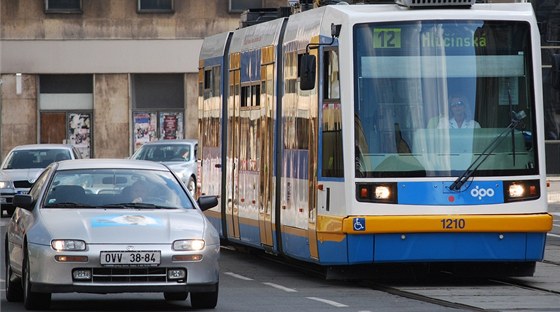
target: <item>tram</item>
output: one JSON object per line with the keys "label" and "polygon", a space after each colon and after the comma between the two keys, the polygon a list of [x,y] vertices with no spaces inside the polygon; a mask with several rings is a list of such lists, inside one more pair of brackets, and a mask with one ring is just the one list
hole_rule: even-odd
{"label": "tram", "polygon": [[552,217],[547,210],[540,39],[534,14],[530,3],[477,3],[473,0],[397,0],[395,4],[328,5],[209,37],[203,41],[199,63],[199,195],[218,195],[221,204],[205,213],[226,242],[257,248],[269,253],[330,268],[372,267],[377,264],[464,265],[510,276],[533,276],[536,262],[543,259],[547,233],[552,227]]}

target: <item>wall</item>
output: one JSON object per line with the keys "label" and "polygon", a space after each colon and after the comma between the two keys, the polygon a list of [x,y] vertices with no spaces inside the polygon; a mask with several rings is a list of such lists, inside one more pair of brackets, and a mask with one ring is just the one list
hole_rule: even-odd
{"label": "wall", "polygon": [[[37,82],[39,74],[68,74],[85,73],[94,75],[93,157],[114,157],[121,158],[129,156],[131,143],[130,74],[139,73],[185,73],[185,137],[198,137],[197,116],[197,78],[198,52],[204,37],[239,27],[239,13],[229,14],[227,0],[175,0],[175,13],[166,14],[139,14],[136,10],[137,0],[83,0],[83,14],[44,14],[44,0],[0,0],[0,72],[2,81],[0,93],[0,161],[13,146],[29,143],[37,143],[39,136],[37,124],[38,119]],[[15,95],[15,73],[23,73],[24,86],[22,95]],[[262,0],[265,7],[288,6],[287,0]]]}

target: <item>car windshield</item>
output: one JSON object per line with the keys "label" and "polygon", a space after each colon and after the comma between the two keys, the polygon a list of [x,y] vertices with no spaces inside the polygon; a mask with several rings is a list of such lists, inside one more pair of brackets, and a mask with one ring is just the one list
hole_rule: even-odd
{"label": "car windshield", "polygon": [[144,160],[156,161],[160,162],[173,161],[186,161],[190,160],[191,154],[191,146],[187,144],[157,144],[152,145],[145,145],[140,148],[132,157],[133,159]]}
{"label": "car windshield", "polygon": [[9,156],[2,169],[22,169],[45,168],[53,162],[72,158],[69,150],[65,149],[37,149],[35,150],[17,150],[12,152]]}
{"label": "car windshield", "polygon": [[44,208],[96,208],[119,209],[125,208],[146,209],[191,209],[193,205],[179,181],[169,172],[161,171],[130,169],[80,169],[59,171],[55,174],[45,197]]}

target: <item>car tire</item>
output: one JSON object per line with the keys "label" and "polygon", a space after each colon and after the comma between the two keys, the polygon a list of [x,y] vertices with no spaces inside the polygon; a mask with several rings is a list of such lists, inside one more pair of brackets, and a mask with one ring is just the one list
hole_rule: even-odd
{"label": "car tire", "polygon": [[49,309],[51,300],[51,293],[40,293],[31,291],[30,273],[30,269],[29,258],[27,254],[24,259],[23,282],[23,299],[24,305],[27,310],[45,310]]}
{"label": "car tire", "polygon": [[8,302],[21,302],[23,299],[23,290],[21,280],[14,275],[11,268],[9,257],[6,257],[5,270],[5,297]]}
{"label": "car tire", "polygon": [[212,309],[216,307],[218,299],[218,288],[216,284],[216,290],[212,292],[204,292],[190,293],[191,307],[195,309]]}
{"label": "car tire", "polygon": [[189,294],[188,292],[165,292],[164,295],[165,300],[168,301],[182,301],[186,300]]}
{"label": "car tire", "polygon": [[195,178],[191,176],[188,181],[186,185],[188,190],[193,197],[196,195],[197,188]]}

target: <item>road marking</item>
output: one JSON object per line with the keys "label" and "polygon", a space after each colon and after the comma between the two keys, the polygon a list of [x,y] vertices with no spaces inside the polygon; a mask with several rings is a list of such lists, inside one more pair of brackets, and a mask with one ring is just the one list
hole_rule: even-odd
{"label": "road marking", "polygon": [[237,278],[241,280],[250,281],[251,281],[254,279],[247,277],[231,272],[225,272],[224,274],[231,276],[235,278]]}
{"label": "road marking", "polygon": [[556,237],[556,238],[560,238],[560,235],[557,234],[547,233],[547,236]]}
{"label": "road marking", "polygon": [[330,300],[320,298],[316,297],[305,297],[308,299],[313,300],[331,305],[332,306],[341,308],[348,307],[348,305],[347,305]]}
{"label": "road marking", "polygon": [[297,290],[290,288],[285,287],[281,285],[275,284],[276,283],[263,282],[263,284],[282,290],[286,292],[297,292]]}

